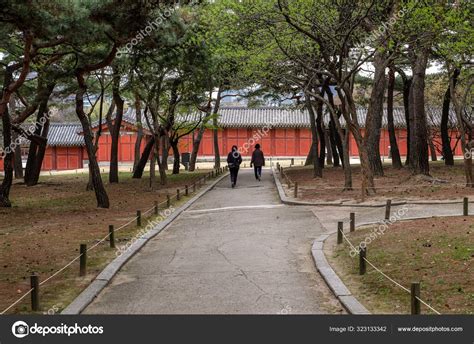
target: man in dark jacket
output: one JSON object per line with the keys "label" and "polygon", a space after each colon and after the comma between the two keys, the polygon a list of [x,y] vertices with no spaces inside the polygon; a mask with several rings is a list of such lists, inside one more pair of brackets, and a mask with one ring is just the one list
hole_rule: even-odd
{"label": "man in dark jacket", "polygon": [[255,144],[255,149],[252,155],[251,163],[250,167],[254,166],[255,178],[260,181],[261,179],[262,170],[262,166],[265,166],[265,162],[264,155],[261,149],[260,148],[260,144]]}
{"label": "man in dark jacket", "polygon": [[232,150],[228,155],[227,161],[230,172],[232,187],[233,189],[235,187],[239,170],[240,165],[242,162],[242,158],[237,146],[233,145]]}

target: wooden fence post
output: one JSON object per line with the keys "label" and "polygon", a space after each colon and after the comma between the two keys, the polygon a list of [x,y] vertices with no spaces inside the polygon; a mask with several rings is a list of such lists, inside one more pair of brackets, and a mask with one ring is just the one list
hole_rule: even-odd
{"label": "wooden fence post", "polygon": [[390,219],[391,209],[391,205],[392,201],[391,200],[387,200],[386,204],[385,215],[385,220],[389,220]]}
{"label": "wooden fence post", "polygon": [[185,185],[185,196],[188,196],[189,194],[188,185]]}
{"label": "wooden fence post", "polygon": [[342,244],[343,242],[343,222],[338,222],[337,233],[337,244]]}
{"label": "wooden fence post", "polygon": [[159,214],[159,209],[158,202],[156,201],[154,201],[154,214],[157,215]]}
{"label": "wooden fence post", "polygon": [[32,290],[31,293],[31,305],[32,311],[39,311],[40,307],[39,302],[39,276],[37,276],[34,272],[30,277],[30,285]]}
{"label": "wooden fence post", "polygon": [[469,200],[466,196],[463,201],[463,216],[468,216],[469,214]]}
{"label": "wooden fence post", "polygon": [[359,275],[364,275],[366,272],[366,260],[365,260],[367,253],[367,249],[368,248],[364,247],[363,248],[359,246]]}
{"label": "wooden fence post", "polygon": [[140,227],[141,227],[142,223],[141,218],[141,211],[139,210],[137,210],[137,226]]}
{"label": "wooden fence post", "polygon": [[114,225],[109,225],[109,236],[110,248],[115,248],[115,244],[114,231]]}
{"label": "wooden fence post", "polygon": [[294,184],[294,198],[297,198],[298,196],[298,184],[296,181]]}
{"label": "wooden fence post", "polygon": [[421,314],[421,304],[419,300],[420,296],[420,283],[418,282],[412,282],[411,287],[411,314],[413,315],[417,315]]}
{"label": "wooden fence post", "polygon": [[85,244],[81,244],[80,247],[80,271],[79,275],[81,276],[85,276],[86,274],[87,256],[87,245]]}
{"label": "wooden fence post", "polygon": [[354,232],[355,230],[355,213],[351,212],[350,215],[350,232]]}
{"label": "wooden fence post", "polygon": [[171,205],[171,201],[170,196],[171,195],[167,194],[167,207],[168,209]]}

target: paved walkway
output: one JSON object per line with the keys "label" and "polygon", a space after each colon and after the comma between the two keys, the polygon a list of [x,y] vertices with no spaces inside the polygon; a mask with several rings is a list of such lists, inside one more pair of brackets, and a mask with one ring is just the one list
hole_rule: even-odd
{"label": "paved walkway", "polygon": [[[319,224],[327,233],[332,233],[337,231],[337,221],[343,221],[345,230],[349,231],[349,222],[350,212],[354,212],[356,217],[356,225],[364,223],[380,221],[384,219],[385,215],[385,207],[372,208],[356,207],[318,206],[313,206],[311,208],[316,217]],[[397,217],[397,220],[407,220],[411,218],[439,216],[462,216],[463,212],[463,203],[455,204],[430,204],[416,205],[412,204],[396,206],[392,206],[391,210],[391,214]],[[469,215],[474,215],[474,207],[470,205]],[[396,214],[402,214],[400,217]]]}
{"label": "paved walkway", "polygon": [[289,314],[343,313],[342,308],[316,270],[311,255],[312,241],[324,231],[309,207],[289,207],[281,204],[269,170],[264,170],[263,182],[255,181],[252,171],[243,169],[240,174],[237,189],[231,189],[229,180],[225,179],[181,215],[163,232],[153,239],[135,256],[124,267],[112,282],[84,312],[90,314]]}

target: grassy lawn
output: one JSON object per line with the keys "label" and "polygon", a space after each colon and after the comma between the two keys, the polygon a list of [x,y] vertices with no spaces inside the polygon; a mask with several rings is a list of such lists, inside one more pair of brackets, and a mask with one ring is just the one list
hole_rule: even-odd
{"label": "grassy lawn", "polygon": [[[110,209],[97,209],[94,193],[85,189],[89,177],[85,174],[41,177],[39,185],[29,188],[20,183],[14,183],[11,193],[12,209],[0,209],[0,312],[29,290],[29,276],[34,272],[40,275],[40,283],[78,256],[80,243],[84,243],[91,247],[107,235],[109,225],[114,225],[116,229],[134,218],[138,209],[144,212],[152,208],[155,201],[164,202],[168,193],[172,196],[176,195],[176,189],[180,187],[182,196],[184,185],[189,185],[192,193],[192,184],[207,172],[202,170],[194,173],[183,173],[179,175],[170,175],[167,186],[156,185],[152,190],[149,186],[149,180],[146,176],[141,180],[132,179],[130,173],[120,173],[120,184],[105,185],[111,202]],[[116,251],[110,248],[107,240],[88,252],[88,276],[79,278],[79,261],[75,262],[60,274],[40,287],[41,304],[42,312],[57,313],[69,304],[116,255]],[[134,222],[116,233],[116,243],[118,247],[130,241],[140,230]],[[7,313],[18,313],[29,312],[29,295],[23,301]],[[141,221],[144,228],[153,217],[153,210]],[[103,181],[107,180],[108,176],[103,174]],[[181,203],[187,201],[183,196]],[[175,200],[174,207],[178,205]]]}
{"label": "grassy lawn", "polygon": [[[447,218],[437,218],[395,223],[388,228],[384,235],[376,238],[367,248],[367,259],[390,277],[409,289],[411,282],[417,281],[421,282],[421,298],[443,314],[474,314],[474,222],[472,217],[451,217]],[[358,257],[350,258],[348,243],[338,245],[332,240],[326,244],[325,249],[330,264],[355,296],[373,313],[410,313],[410,295],[396,286],[368,265],[367,272],[363,277],[358,274]],[[370,233],[372,226],[348,234],[349,239],[356,247]],[[422,314],[432,313],[429,309],[422,305]]]}
{"label": "grassy lawn", "polygon": [[[445,166],[443,162],[431,162],[430,167],[430,172],[435,182],[428,177],[420,176],[413,176],[408,168],[396,170],[389,165],[384,166],[385,177],[375,177],[376,194],[366,198],[370,200],[383,199],[389,198],[394,199],[460,199],[466,196],[474,196],[474,188],[466,188],[463,163],[462,161],[456,161],[455,166]],[[344,171],[340,168],[326,167],[323,171],[323,179],[312,177],[312,166],[300,167],[285,168],[286,174],[292,182],[298,182],[298,198],[304,200],[323,200],[327,201],[344,200],[360,200],[361,176],[360,166],[352,166],[353,185],[354,191],[342,191],[344,184]],[[292,190],[286,190],[288,195],[293,196]],[[282,180],[286,186],[286,181]]]}

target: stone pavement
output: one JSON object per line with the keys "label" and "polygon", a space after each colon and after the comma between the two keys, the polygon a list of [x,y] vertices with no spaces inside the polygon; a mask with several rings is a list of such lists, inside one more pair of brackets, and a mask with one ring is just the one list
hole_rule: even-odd
{"label": "stone pavement", "polygon": [[315,217],[311,207],[281,205],[270,170],[265,169],[262,182],[254,180],[252,169],[243,169],[240,173],[237,187],[233,190],[227,177],[183,213],[164,231],[147,243],[142,250],[127,263],[112,281],[86,309],[84,313],[89,314],[299,314],[344,313],[342,307],[315,269],[311,254],[313,240],[325,231]]}

